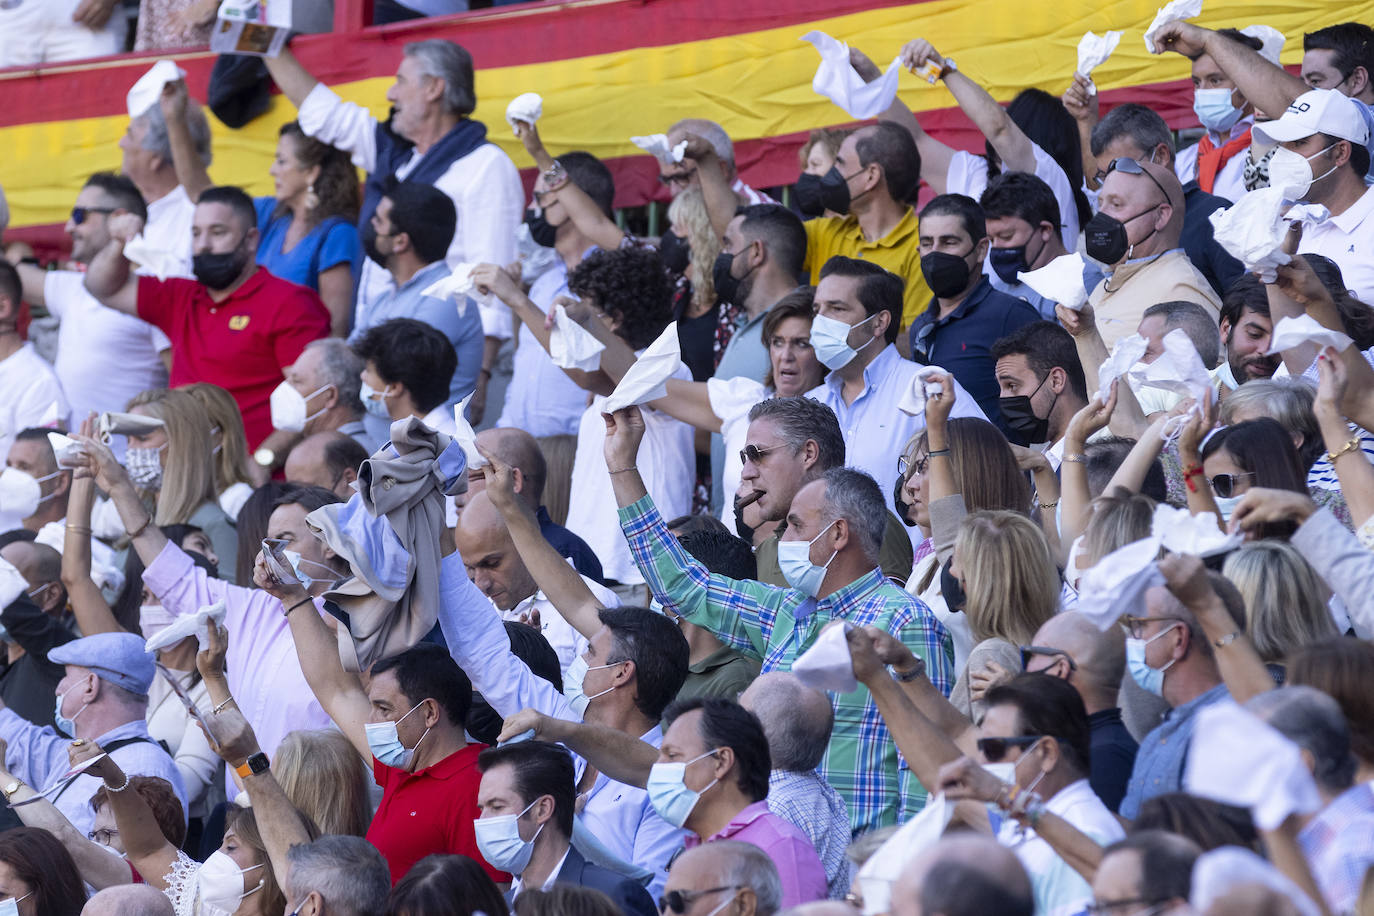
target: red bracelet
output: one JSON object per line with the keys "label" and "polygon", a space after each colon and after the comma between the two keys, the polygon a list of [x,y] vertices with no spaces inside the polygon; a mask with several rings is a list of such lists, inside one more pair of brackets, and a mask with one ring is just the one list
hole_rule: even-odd
{"label": "red bracelet", "polygon": [[1183,474],[1184,480],[1189,490],[1195,493],[1199,491],[1193,480],[1194,477],[1202,477],[1204,474],[1204,469],[1200,466],[1195,465],[1190,468],[1185,469]]}

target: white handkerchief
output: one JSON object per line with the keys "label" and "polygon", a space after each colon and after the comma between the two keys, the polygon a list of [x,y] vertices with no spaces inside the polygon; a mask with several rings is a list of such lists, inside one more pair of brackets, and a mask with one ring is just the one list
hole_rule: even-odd
{"label": "white handkerchief", "polygon": [[946,371],[937,366],[926,366],[919,370],[912,383],[902,397],[897,406],[898,410],[909,416],[924,416],[926,400],[930,397],[943,394],[943,386],[937,378]]}
{"label": "white handkerchief", "polygon": [[1277,66],[1280,66],[1280,58],[1286,39],[1284,34],[1270,26],[1261,24],[1246,26],[1240,30],[1243,34],[1258,39],[1262,42],[1262,46],[1258,53],[1267,60]]}
{"label": "white handkerchief", "polygon": [[1198,712],[1184,770],[1184,788],[1191,794],[1250,809],[1257,826],[1263,830],[1275,830],[1292,814],[1308,814],[1320,810],[1322,804],[1316,785],[1297,745],[1251,712],[1229,699],[1205,707]]}
{"label": "white handkerchief", "polygon": [[1210,375],[1191,340],[1181,328],[1175,328],[1163,337],[1163,352],[1154,362],[1134,368],[1129,373],[1133,387],[1157,388],[1196,399],[1199,408],[1205,402],[1209,402],[1215,394]]}
{"label": "white handkerchief", "polygon": [[1331,346],[1341,352],[1353,344],[1353,339],[1341,332],[1327,328],[1306,313],[1296,317],[1282,317],[1274,327],[1271,338],[1271,347],[1267,354],[1274,354],[1306,344],[1315,344],[1321,347]]}
{"label": "white handkerchief", "polygon": [[1271,864],[1250,850],[1235,846],[1223,846],[1199,855],[1193,867],[1189,899],[1196,913],[1210,912],[1213,904],[1243,885],[1260,884],[1277,892],[1292,902],[1301,916],[1319,916],[1320,910],[1300,887]]}
{"label": "white handkerchief", "polygon": [[536,123],[542,115],[542,97],[536,93],[528,92],[518,96],[509,103],[505,116],[514,133],[517,121],[523,121],[532,125]]}
{"label": "white handkerchief", "polygon": [[1272,188],[1258,189],[1244,195],[1231,207],[1215,211],[1209,216],[1215,240],[1229,253],[1242,262],[1247,272],[1259,273],[1262,282],[1273,283],[1276,278],[1276,268],[1289,263],[1292,256],[1281,250],[1289,228],[1284,216],[1284,189]]}
{"label": "white handkerchief", "polygon": [[846,694],[857,690],[858,683],[854,673],[851,654],[845,634],[854,626],[847,621],[835,621],[825,627],[814,644],[794,661],[791,671],[803,685],[816,690]]}
{"label": "white handkerchief", "polygon": [[891,889],[915,857],[940,840],[954,813],[954,805],[948,803],[942,793],[930,799],[919,814],[902,826],[873,853],[859,870],[857,877],[862,891],[864,903],[863,916],[875,916],[891,911]]}
{"label": "white handkerchief", "polygon": [[608,414],[626,407],[643,404],[666,395],[666,382],[677,370],[681,364],[677,322],[668,325],[658,339],[645,350],[625,374],[613,392],[604,400],[601,411]]}
{"label": "white handkerchief", "polygon": [[1149,53],[1161,53],[1155,50],[1154,40],[1156,32],[1163,26],[1176,21],[1191,19],[1199,15],[1202,8],[1202,0],[1172,0],[1159,10],[1144,35],[1144,42]]}
{"label": "white handkerchief", "polygon": [[491,306],[496,304],[495,297],[491,293],[481,294],[470,275],[477,265],[471,262],[462,262],[451,269],[449,275],[431,284],[423,290],[423,295],[439,298],[451,298],[456,302],[459,316],[464,317],[467,311],[467,305],[469,298],[483,306]]}
{"label": "white handkerchief", "polygon": [[1076,72],[1089,79],[1089,93],[1095,95],[1098,90],[1091,80],[1092,71],[1106,61],[1118,45],[1123,32],[1119,31],[1108,31],[1100,36],[1090,30],[1081,38],[1077,48],[1077,63]]}
{"label": "white handkerchief", "polygon": [[1075,311],[1080,311],[1089,298],[1083,282],[1084,261],[1081,254],[1073,252],[1056,258],[1041,268],[1018,274],[1018,279],[1042,296]]}
{"label": "white handkerchief", "polygon": [[179,254],[156,248],[140,233],[125,244],[123,251],[124,257],[155,276],[160,280],[165,280],[170,276],[177,276],[182,272],[183,260]]}
{"label": "white handkerchief", "polygon": [[552,361],[561,368],[591,372],[599,368],[601,352],[606,348],[596,337],[568,316],[564,304],[558,303],[554,310],[554,327],[550,330],[549,351]]}
{"label": "white handkerchief", "polygon": [[7,607],[29,588],[27,582],[14,566],[0,557],[0,609]]}
{"label": "white handkerchief", "polygon": [[634,136],[630,138],[632,143],[654,156],[661,163],[665,165],[682,162],[688,141],[684,140],[670,148],[666,134],[655,134],[646,136]]}
{"label": "white handkerchief", "polygon": [[1099,369],[1099,388],[1098,393],[1104,405],[1108,402],[1112,383],[1129,372],[1143,357],[1148,347],[1147,339],[1137,334],[1119,339],[1108,357]]}
{"label": "white handkerchief", "polygon": [[126,98],[128,114],[132,118],[137,118],[159,102],[163,89],[167,84],[184,78],[187,73],[171,60],[164,59],[156,62],[151,69],[138,79],[128,92]]}
{"label": "white handkerchief", "polygon": [[454,438],[462,449],[466,458],[468,469],[479,468],[488,464],[488,460],[478,452],[475,443],[476,434],[466,417],[466,410],[470,401],[475,394],[475,389],[459,402],[454,408],[454,416],[456,429]]}
{"label": "white handkerchief", "polygon": [[78,441],[60,433],[53,432],[46,435],[53,451],[58,467],[62,469],[75,467],[74,460],[84,454],[84,446]]}
{"label": "white handkerchief", "polygon": [[1152,536],[1126,545],[1102,558],[1098,563],[1083,573],[1080,579],[1077,610],[1089,619],[1102,631],[1106,631],[1124,614],[1138,615],[1144,604],[1144,594],[1151,587],[1165,585],[1165,580],[1156,563],[1161,545],[1160,539]]}
{"label": "white handkerchief", "polygon": [[145,434],[165,427],[164,421],[158,418],[138,414],[111,412],[106,412],[99,415],[97,422],[98,436],[102,442],[108,444],[114,434],[128,435],[133,433]]}
{"label": "white handkerchief", "polygon": [[1300,221],[1309,226],[1316,226],[1326,222],[1330,217],[1330,212],[1324,205],[1313,203],[1304,203],[1291,206],[1285,214],[1285,219],[1290,222]]}
{"label": "white handkerchief", "polygon": [[801,40],[810,42],[820,54],[821,60],[812,83],[813,91],[827,98],[857,120],[864,120],[875,117],[887,109],[896,97],[901,66],[900,57],[894,59],[885,72],[873,82],[867,82],[855,71],[850,62],[849,46],[822,32],[812,31],[801,36]]}
{"label": "white handkerchief", "polygon": [[210,621],[217,626],[223,623],[226,611],[225,602],[221,601],[201,608],[193,614],[181,617],[146,642],[146,651],[151,652],[174,645],[191,636],[196,636],[199,645],[203,650],[208,645]]}
{"label": "white handkerchief", "polygon": [[1227,534],[1220,529],[1216,515],[1212,513],[1191,514],[1186,508],[1177,508],[1164,504],[1158,504],[1154,511],[1151,533],[1161,541],[1163,547],[1170,552],[1193,555],[1205,558],[1235,549],[1243,543],[1243,536],[1236,534]]}

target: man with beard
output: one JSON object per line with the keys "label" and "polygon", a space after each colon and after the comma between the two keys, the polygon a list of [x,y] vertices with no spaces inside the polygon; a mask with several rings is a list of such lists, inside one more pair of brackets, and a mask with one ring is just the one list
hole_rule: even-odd
{"label": "man with beard", "polygon": [[277,278],[255,263],[259,238],[253,201],[241,188],[224,186],[205,190],[197,203],[192,225],[194,280],[132,276],[123,245],[142,229],[143,220],[133,213],[121,213],[109,219],[109,240],[93,259],[85,276],[86,289],[103,304],[158,326],[172,341],[171,387],[204,381],[228,389],[240,409],[250,449],[272,446],[270,436],[295,436],[272,431],[269,396],[284,378],[284,369],[295,361],[306,344],[329,334],[329,314],[315,292]]}
{"label": "man with beard", "polygon": [[1224,357],[1211,375],[1220,397],[1224,398],[1228,392],[1251,380],[1271,378],[1277,369],[1281,358],[1278,354],[1268,355],[1272,326],[1267,295],[1263,284],[1254,275],[1246,274],[1237,279],[1227,290],[1222,300],[1219,325]]}

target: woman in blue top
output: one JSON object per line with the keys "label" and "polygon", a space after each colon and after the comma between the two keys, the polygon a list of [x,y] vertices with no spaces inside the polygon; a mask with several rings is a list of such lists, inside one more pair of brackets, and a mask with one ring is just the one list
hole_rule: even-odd
{"label": "woman in blue top", "polygon": [[255,200],[260,238],[256,261],[276,276],[316,290],[331,314],[331,335],[345,337],[350,326],[354,286],[362,255],[356,225],[361,200],[357,173],[346,153],[304,135],[295,120],[281,127],[275,159],[270,171],[275,183],[275,196]]}

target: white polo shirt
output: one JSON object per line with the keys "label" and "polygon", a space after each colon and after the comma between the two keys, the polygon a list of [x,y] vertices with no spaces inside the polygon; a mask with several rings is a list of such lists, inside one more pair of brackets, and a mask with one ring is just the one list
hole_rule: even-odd
{"label": "white polo shirt", "polygon": [[1374,188],[1369,188],[1351,207],[1319,224],[1306,224],[1298,253],[1313,253],[1322,255],[1334,261],[1341,269],[1346,287],[1361,301],[1374,303],[1374,217]]}

